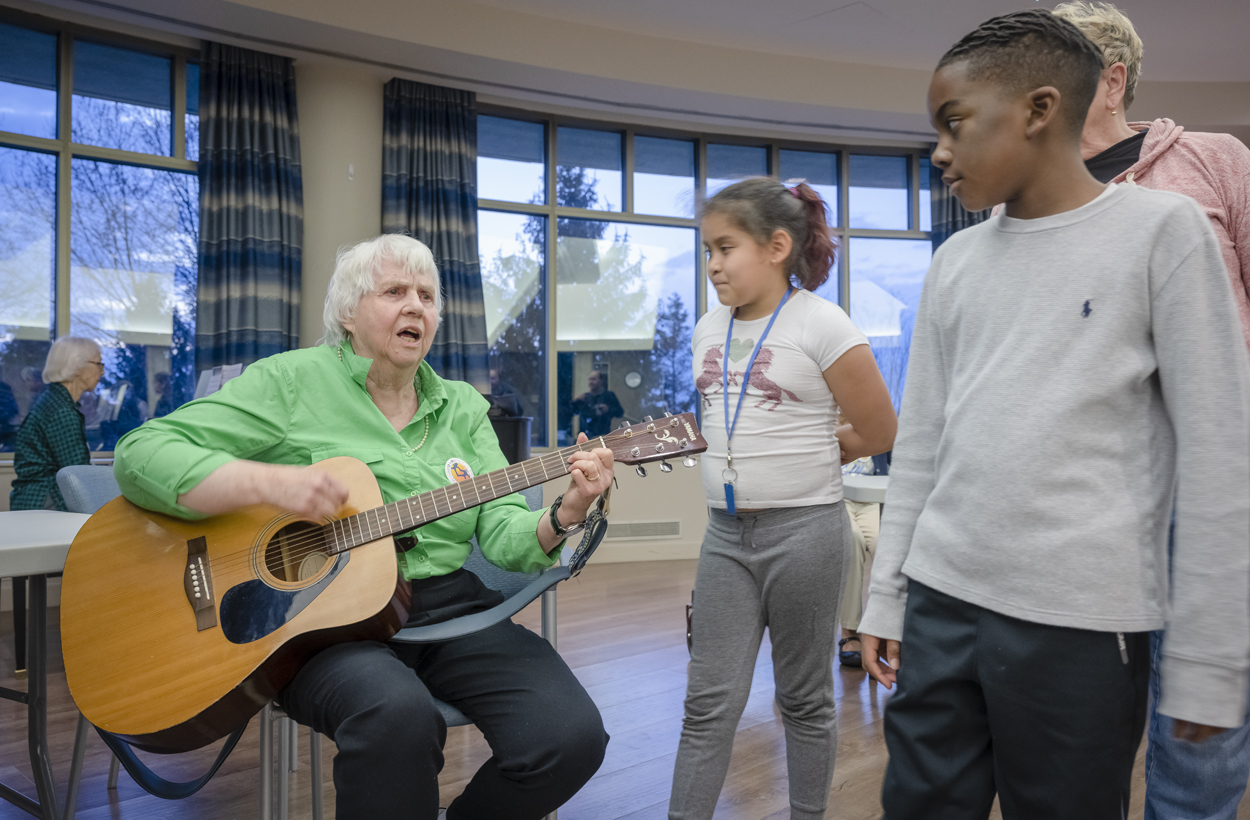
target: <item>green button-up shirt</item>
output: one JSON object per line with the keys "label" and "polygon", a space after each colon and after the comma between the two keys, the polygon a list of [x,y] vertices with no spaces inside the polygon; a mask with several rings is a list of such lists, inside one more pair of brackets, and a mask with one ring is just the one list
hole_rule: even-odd
{"label": "green button-up shirt", "polygon": [[[188,519],[204,517],[176,502],[217,468],[237,458],[277,464],[306,465],[336,456],[352,456],[366,463],[376,478],[386,504],[451,483],[453,470],[463,473],[463,462],[477,475],[508,466],[487,416],[488,402],[467,383],[443,380],[423,361],[417,373],[419,408],[411,422],[398,433],[369,397],[365,382],[372,360],[357,356],[347,341],[338,348],[322,346],[275,355],[255,363],[213,395],[189,403],[169,415],[151,420],[122,437],[115,449],[115,474],[126,498],[144,508]],[[446,574],[460,568],[471,549],[470,540],[475,534],[487,559],[512,571],[532,571],[553,565],[558,559],[543,552],[536,535],[537,522],[546,511],[530,512],[524,498],[515,493],[419,527],[416,547],[398,556],[401,572],[410,580]]]}

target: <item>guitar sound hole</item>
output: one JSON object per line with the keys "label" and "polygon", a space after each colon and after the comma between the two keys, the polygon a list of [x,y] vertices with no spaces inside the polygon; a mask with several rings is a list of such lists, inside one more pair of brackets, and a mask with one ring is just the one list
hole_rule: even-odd
{"label": "guitar sound hole", "polygon": [[277,531],[267,544],[265,552],[265,567],[278,581],[294,583],[307,580],[317,575],[330,560],[322,528],[309,522],[295,522]]}

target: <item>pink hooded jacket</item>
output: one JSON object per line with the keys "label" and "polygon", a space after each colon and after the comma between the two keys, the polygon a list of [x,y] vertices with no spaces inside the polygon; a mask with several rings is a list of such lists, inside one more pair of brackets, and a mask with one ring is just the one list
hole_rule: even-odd
{"label": "pink hooded jacket", "polygon": [[1250,148],[1231,135],[1188,131],[1166,118],[1151,122],[1128,123],[1134,131],[1147,130],[1139,161],[1111,182],[1132,182],[1148,188],[1179,193],[1194,199],[1207,215],[1218,239],[1231,282],[1244,337],[1250,347]]}

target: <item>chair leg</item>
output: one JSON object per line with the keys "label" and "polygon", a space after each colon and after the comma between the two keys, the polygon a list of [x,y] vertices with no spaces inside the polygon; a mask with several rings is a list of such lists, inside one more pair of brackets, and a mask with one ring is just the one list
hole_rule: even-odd
{"label": "chair leg", "polygon": [[26,653],[27,633],[27,586],[25,577],[15,577],[11,579],[13,595],[13,618],[15,641],[15,677],[19,680],[25,679],[27,671]]}
{"label": "chair leg", "polygon": [[[542,601],[541,608],[541,636],[548,641],[553,648],[557,648],[557,605],[556,590],[552,588],[544,592],[541,597]],[[542,820],[557,820],[557,812],[553,811]]]}
{"label": "chair leg", "polygon": [[272,820],[273,810],[272,790],[273,780],[273,709],[272,705],[266,705],[261,712],[259,749],[260,753],[260,782],[259,786],[260,808],[259,820]]}
{"label": "chair leg", "polygon": [[277,806],[275,813],[275,820],[288,820],[290,781],[290,760],[292,752],[291,743],[291,735],[288,724],[292,722],[288,717],[278,718],[274,733],[278,736],[278,773],[276,783]]}
{"label": "chair leg", "polygon": [[116,790],[118,786],[118,779],[120,768],[120,761],[115,755],[111,757],[109,773],[107,786],[108,790]]}
{"label": "chair leg", "polygon": [[310,727],[310,774],[312,794],[312,808],[313,820],[323,820],[322,777],[321,748],[321,735]]}
{"label": "chair leg", "polygon": [[554,587],[542,593],[541,635],[551,644],[553,648],[557,648],[557,615],[556,592]]}
{"label": "chair leg", "polygon": [[286,722],[289,733],[289,754],[287,772],[292,773],[299,771],[299,754],[298,750],[299,740],[299,725],[292,719],[288,719]]}
{"label": "chair leg", "polygon": [[89,731],[89,724],[85,717],[80,714],[77,727],[63,818],[67,820],[74,820],[79,792],[86,744]]}

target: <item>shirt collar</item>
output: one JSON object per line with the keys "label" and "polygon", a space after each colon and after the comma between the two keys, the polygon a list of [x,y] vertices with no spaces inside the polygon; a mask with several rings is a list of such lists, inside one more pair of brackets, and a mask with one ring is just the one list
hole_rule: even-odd
{"label": "shirt collar", "polygon": [[[418,410],[414,420],[418,419],[429,413],[436,413],[447,402],[447,392],[443,381],[424,359],[419,366],[414,383],[420,400]],[[373,360],[356,354],[349,339],[345,339],[337,348],[341,360],[351,377],[362,389],[367,391],[367,376]]]}
{"label": "shirt collar", "polygon": [[53,382],[49,384],[47,389],[51,396],[55,396],[57,400],[66,405],[73,405],[77,404],[73,400],[67,388],[62,384],[58,382]]}

